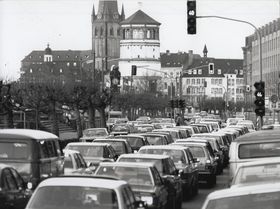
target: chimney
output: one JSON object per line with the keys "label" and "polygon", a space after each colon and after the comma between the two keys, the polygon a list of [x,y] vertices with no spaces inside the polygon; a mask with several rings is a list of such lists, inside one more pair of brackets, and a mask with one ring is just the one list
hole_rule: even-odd
{"label": "chimney", "polygon": [[188,62],[188,66],[192,65],[194,57],[193,54],[193,50],[189,50],[188,53],[188,58],[189,56]]}

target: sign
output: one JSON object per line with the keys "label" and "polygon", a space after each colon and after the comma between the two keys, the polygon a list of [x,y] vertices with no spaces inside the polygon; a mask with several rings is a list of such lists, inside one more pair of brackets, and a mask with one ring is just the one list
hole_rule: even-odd
{"label": "sign", "polygon": [[270,101],[273,103],[275,103],[279,100],[278,99],[277,95],[273,95],[270,97]]}

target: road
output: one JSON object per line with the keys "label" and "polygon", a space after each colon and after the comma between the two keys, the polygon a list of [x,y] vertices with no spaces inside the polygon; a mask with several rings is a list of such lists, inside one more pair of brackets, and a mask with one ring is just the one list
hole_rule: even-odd
{"label": "road", "polygon": [[182,208],[185,209],[201,209],[202,206],[204,201],[208,194],[212,192],[220,189],[227,188],[228,182],[228,175],[229,173],[228,168],[225,168],[223,173],[222,175],[218,175],[217,178],[217,183],[215,187],[209,188],[205,185],[207,184],[200,184],[199,193],[197,196],[190,200],[184,202]]}

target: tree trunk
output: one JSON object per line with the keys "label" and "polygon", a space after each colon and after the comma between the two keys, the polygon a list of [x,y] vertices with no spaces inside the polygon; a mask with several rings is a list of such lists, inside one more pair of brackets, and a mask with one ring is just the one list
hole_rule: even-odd
{"label": "tree trunk", "polygon": [[58,136],[59,136],[59,127],[57,117],[56,110],[56,106],[55,101],[52,101],[51,104],[51,112],[52,128],[52,133]]}
{"label": "tree trunk", "polygon": [[80,114],[78,106],[78,104],[75,104],[75,111],[77,116],[76,121],[77,135],[78,139],[82,137],[82,127]]}
{"label": "tree trunk", "polygon": [[88,108],[89,122],[89,127],[91,128],[95,128],[95,109],[91,103],[90,104]]}
{"label": "tree trunk", "polygon": [[7,118],[8,122],[7,120],[8,124],[8,128],[14,128],[13,116],[13,112],[12,108],[8,108],[7,115],[8,117]]}
{"label": "tree trunk", "polygon": [[98,109],[98,110],[100,114],[100,123],[102,128],[106,128],[106,119],[105,112],[105,108],[101,107],[99,108]]}

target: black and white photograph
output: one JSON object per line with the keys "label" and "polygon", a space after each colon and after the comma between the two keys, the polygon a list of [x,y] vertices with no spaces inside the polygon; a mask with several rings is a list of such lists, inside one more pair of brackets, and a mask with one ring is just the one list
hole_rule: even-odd
{"label": "black and white photograph", "polygon": [[280,201],[280,0],[0,0],[0,209],[238,209],[279,209]]}

